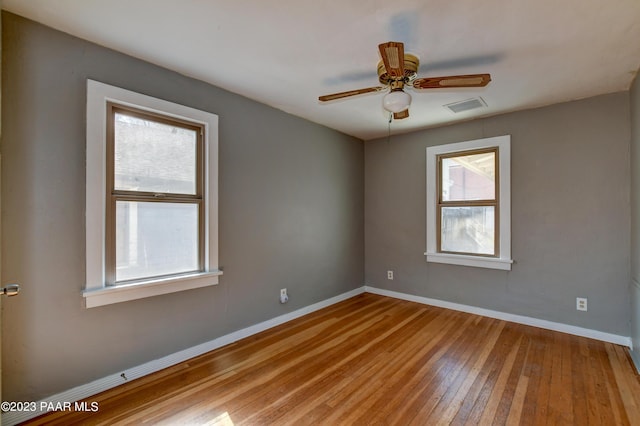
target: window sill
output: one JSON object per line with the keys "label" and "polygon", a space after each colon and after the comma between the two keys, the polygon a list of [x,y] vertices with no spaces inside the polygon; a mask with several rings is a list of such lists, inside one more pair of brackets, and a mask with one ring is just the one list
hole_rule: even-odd
{"label": "window sill", "polygon": [[97,288],[85,290],[82,294],[85,299],[85,307],[89,308],[101,306],[165,294],[177,292],[214,285],[218,284],[218,277],[224,273],[221,270],[214,271],[161,279],[157,279],[122,285]]}
{"label": "window sill", "polygon": [[438,253],[428,253],[424,253],[427,258],[427,262],[440,263],[484,268],[495,269],[510,271],[514,260],[497,258],[481,257],[462,255],[457,255]]}

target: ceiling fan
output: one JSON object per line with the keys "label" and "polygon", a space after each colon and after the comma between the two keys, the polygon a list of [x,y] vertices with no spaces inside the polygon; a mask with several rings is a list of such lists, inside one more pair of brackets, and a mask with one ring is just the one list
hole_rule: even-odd
{"label": "ceiling fan", "polygon": [[324,102],[374,92],[389,90],[383,99],[383,108],[393,114],[394,119],[403,119],[409,117],[409,106],[411,102],[411,96],[403,90],[406,85],[417,89],[456,88],[469,87],[485,87],[491,80],[490,74],[477,74],[422,78],[417,78],[417,71],[419,64],[418,58],[414,55],[404,52],[404,44],[400,42],[390,42],[378,45],[382,59],[377,66],[378,79],[382,86],[378,86],[330,94],[319,97],[319,101]]}

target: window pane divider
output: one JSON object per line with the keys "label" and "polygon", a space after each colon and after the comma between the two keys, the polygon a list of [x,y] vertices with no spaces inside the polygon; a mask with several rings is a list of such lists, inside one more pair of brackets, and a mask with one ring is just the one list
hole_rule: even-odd
{"label": "window pane divider", "polygon": [[127,193],[125,194],[112,194],[112,198],[119,201],[135,201],[148,202],[171,203],[197,203],[202,201],[202,197],[189,197],[172,195],[170,196],[157,197],[153,195],[140,195]]}
{"label": "window pane divider", "polygon": [[160,198],[158,195],[162,197],[170,198],[202,198],[201,194],[194,194],[176,193],[153,191],[141,191],[121,190],[117,190],[112,190],[112,195],[141,197]]}
{"label": "window pane divider", "polygon": [[460,206],[464,207],[469,206],[495,206],[498,204],[497,200],[466,200],[462,201],[443,201],[439,203],[440,206],[447,207],[455,207]]}

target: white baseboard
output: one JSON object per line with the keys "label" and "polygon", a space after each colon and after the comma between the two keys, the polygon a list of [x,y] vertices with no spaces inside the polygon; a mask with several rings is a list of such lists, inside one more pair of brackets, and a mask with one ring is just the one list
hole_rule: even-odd
{"label": "white baseboard", "polygon": [[631,347],[631,337],[618,335],[576,326],[519,315],[497,311],[461,304],[387,290],[375,288],[376,287],[365,286],[365,292],[396,298],[400,299],[464,312],[517,323],[579,336],[612,343],[628,347]]}
{"label": "white baseboard", "polygon": [[[631,337],[622,336],[585,328],[518,315],[485,309],[472,306],[391,291],[368,286],[364,286],[331,298],[226,335],[164,357],[91,382],[51,396],[35,403],[38,408],[44,403],[73,403],[122,384],[127,381],[139,378],[179,363],[292,320],[366,292],[429,305],[455,310],[566,333],[631,347]],[[1,424],[12,426],[45,413],[47,411],[35,411],[33,412],[10,412],[2,414]]]}
{"label": "white baseboard", "polygon": [[[56,394],[37,402],[35,407],[40,408],[42,404],[73,403],[117,386],[131,380],[139,378],[203,354],[242,339],[261,332],[350,298],[364,292],[365,288],[361,287],[356,289],[297,310],[231,333],[201,344],[140,365],[132,368]],[[46,411],[35,410],[37,411],[9,412],[1,414],[1,424],[11,426],[31,419],[45,413]]]}

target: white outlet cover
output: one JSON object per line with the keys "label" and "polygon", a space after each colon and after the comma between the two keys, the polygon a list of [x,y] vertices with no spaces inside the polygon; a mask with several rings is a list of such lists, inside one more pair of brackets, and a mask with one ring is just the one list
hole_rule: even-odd
{"label": "white outlet cover", "polygon": [[587,299],[585,298],[576,298],[576,309],[582,311],[587,311],[588,306]]}

